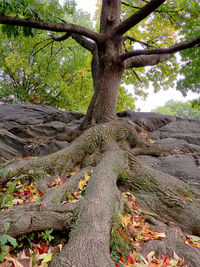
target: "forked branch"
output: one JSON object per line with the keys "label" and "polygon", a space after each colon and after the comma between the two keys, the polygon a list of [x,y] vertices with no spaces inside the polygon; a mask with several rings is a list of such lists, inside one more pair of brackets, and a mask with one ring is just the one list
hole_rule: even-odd
{"label": "forked branch", "polygon": [[127,19],[124,21],[112,31],[111,36],[114,37],[118,35],[122,35],[128,31],[130,29],[139,23],[147,17],[153,12],[161,5],[167,0],[151,0],[151,1],[135,13]]}

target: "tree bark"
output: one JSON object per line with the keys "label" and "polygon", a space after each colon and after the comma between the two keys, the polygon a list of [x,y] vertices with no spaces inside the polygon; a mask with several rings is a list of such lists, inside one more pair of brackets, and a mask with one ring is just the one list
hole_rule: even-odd
{"label": "tree bark", "polygon": [[124,64],[117,61],[117,58],[120,53],[122,49],[122,40],[119,36],[119,38],[113,41],[109,39],[102,43],[98,48],[98,77],[93,75],[93,78],[97,77],[97,79],[94,83],[95,85],[95,91],[89,106],[87,112],[85,119],[81,127],[82,129],[86,129],[89,125],[90,126],[100,123],[116,120],[116,106],[117,98],[120,86],[120,84],[124,69]]}

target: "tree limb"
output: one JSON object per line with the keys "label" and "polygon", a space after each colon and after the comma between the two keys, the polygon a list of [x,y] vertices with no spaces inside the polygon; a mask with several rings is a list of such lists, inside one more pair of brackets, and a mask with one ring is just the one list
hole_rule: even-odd
{"label": "tree limb", "polygon": [[144,45],[148,47],[149,47],[151,46],[147,43],[137,40],[133,37],[127,36],[123,36],[123,40],[125,43],[126,40],[130,40],[132,42],[136,42],[142,45]]}
{"label": "tree limb", "polygon": [[95,43],[90,41],[82,36],[77,34],[71,34],[72,38],[79,44],[83,47],[88,50],[92,53],[94,52],[94,49],[96,49],[96,45]]}
{"label": "tree limb", "polygon": [[58,37],[57,37],[53,34],[52,33],[51,37],[53,40],[58,42],[63,41],[69,38],[71,35],[70,33],[67,33],[62,36]]}
{"label": "tree limb", "polygon": [[139,10],[134,14],[120,24],[119,26],[115,27],[111,33],[111,37],[115,37],[117,35],[122,35],[130,29],[136,25],[144,19],[154,11],[167,0],[151,0],[151,1]]}
{"label": "tree limb", "polygon": [[99,42],[101,41],[101,35],[85,27],[73,24],[61,23],[56,23],[48,22],[36,21],[29,19],[16,18],[8,16],[0,15],[0,24],[4,24],[16,26],[29,27],[39,29],[52,31],[57,32],[75,33],[81,35],[82,35],[91,39],[98,43]]}
{"label": "tree limb", "polygon": [[150,55],[161,54],[159,55],[166,54],[172,54],[186,49],[198,46],[200,46],[200,37],[197,38],[191,41],[187,41],[177,44],[174,45],[168,48],[160,48],[144,50],[140,50],[130,51],[119,56],[120,61],[126,60],[127,58],[135,56],[144,55]]}
{"label": "tree limb", "polygon": [[173,56],[175,54],[162,54],[160,55],[155,54],[151,55],[145,55],[135,56],[124,61],[125,69],[132,68],[136,68],[148,66],[153,66],[158,64],[166,60],[167,60]]}

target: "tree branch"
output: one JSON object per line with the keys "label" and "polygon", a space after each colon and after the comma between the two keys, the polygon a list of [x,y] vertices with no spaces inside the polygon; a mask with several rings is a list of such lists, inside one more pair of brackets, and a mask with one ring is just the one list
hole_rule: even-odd
{"label": "tree branch", "polygon": [[177,44],[174,45],[168,48],[158,48],[154,49],[140,50],[130,51],[119,56],[119,60],[122,61],[134,56],[145,55],[152,55],[159,54],[157,55],[167,54],[171,54],[176,53],[183,50],[194,47],[200,46],[200,37],[197,38],[191,41],[187,41]]}
{"label": "tree branch", "polygon": [[83,47],[88,50],[92,53],[94,52],[94,49],[96,49],[96,45],[95,43],[90,41],[82,36],[77,34],[71,34],[72,38],[79,44]]}
{"label": "tree branch", "polygon": [[136,42],[140,44],[145,46],[149,47],[151,46],[147,43],[137,40],[133,37],[127,36],[123,36],[123,40],[125,43],[126,40],[130,40],[132,42]]}
{"label": "tree branch", "polygon": [[16,26],[28,27],[45,30],[51,31],[58,32],[75,33],[79,35],[82,35],[91,39],[98,43],[101,41],[101,35],[85,27],[73,24],[61,23],[56,23],[48,22],[36,21],[29,19],[16,18],[8,16],[0,15],[0,24],[4,24]]}
{"label": "tree branch", "polygon": [[125,69],[132,68],[136,68],[149,66],[153,66],[158,64],[162,62],[167,60],[173,56],[175,54],[163,54],[159,55],[156,54],[152,55],[145,55],[135,56],[124,61]]}
{"label": "tree branch", "polygon": [[68,39],[71,35],[70,33],[67,33],[62,36],[58,37],[57,37],[53,34],[52,33],[51,37],[53,40],[58,42],[63,41]]}
{"label": "tree branch", "polygon": [[137,6],[130,5],[122,1],[121,0],[121,4],[129,7],[137,9],[141,9],[141,7],[137,7]]}
{"label": "tree branch", "polygon": [[139,10],[134,14],[120,24],[119,26],[115,27],[111,33],[111,37],[115,37],[117,35],[122,35],[130,29],[136,25],[144,19],[154,11],[167,0],[151,0],[151,1]]}

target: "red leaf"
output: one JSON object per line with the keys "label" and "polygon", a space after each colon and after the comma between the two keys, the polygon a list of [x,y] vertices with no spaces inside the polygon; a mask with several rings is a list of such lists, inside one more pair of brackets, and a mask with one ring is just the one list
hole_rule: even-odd
{"label": "red leaf", "polygon": [[127,262],[131,264],[135,264],[136,263],[135,259],[131,256],[128,256],[127,258]]}
{"label": "red leaf", "polygon": [[121,263],[125,264],[125,262],[123,258],[121,256],[120,261]]}
{"label": "red leaf", "polygon": [[163,262],[164,263],[168,263],[169,259],[169,256],[165,256]]}

